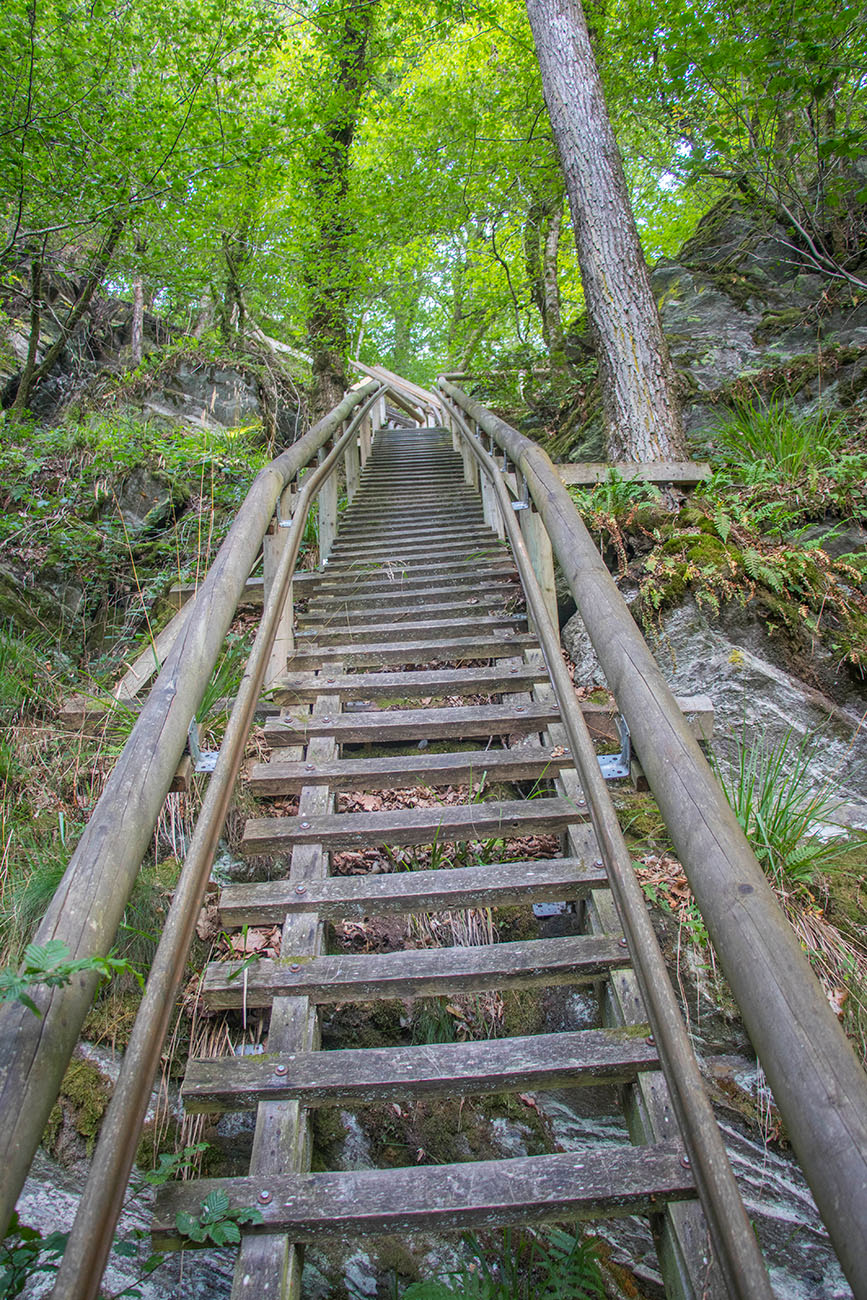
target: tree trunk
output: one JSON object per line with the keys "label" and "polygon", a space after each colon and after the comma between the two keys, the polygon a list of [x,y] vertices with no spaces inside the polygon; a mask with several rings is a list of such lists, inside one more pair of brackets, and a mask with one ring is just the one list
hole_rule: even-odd
{"label": "tree trunk", "polygon": [[41,296],[43,261],[44,250],[33,256],[31,266],[30,286],[31,296],[30,331],[27,356],[15,396],[10,409],[14,419],[23,411],[36,368],[36,360],[41,330]]}
{"label": "tree trunk", "polygon": [[124,229],[124,220],[118,217],[111,227],[93,263],[82,291],[64,322],[59,336],[47,352],[42,362],[27,375],[26,368],[21,380],[13,409],[20,410],[25,408],[34,386],[50,373],[65,347],[74,330],[87,308],[94,294],[101,284],[110,261]]}
{"label": "tree trunk", "polygon": [[329,84],[325,124],[312,152],[312,209],[318,220],[315,240],[308,249],[306,273],[308,303],[307,328],[313,367],[312,419],[319,419],[341,399],[347,383],[345,362],[349,346],[348,309],[358,273],[353,263],[352,220],[347,208],[349,158],[365,81],[368,43],[376,4],[375,0],[330,0],[317,11],[324,40],[331,46],[333,74]]}
{"label": "tree trunk", "polygon": [[682,427],[674,375],[628,199],[621,161],[610,124],[580,0],[526,0],[540,65],[545,96],[569,196],[583,284],[598,362],[610,460],[685,459],[688,454]]}

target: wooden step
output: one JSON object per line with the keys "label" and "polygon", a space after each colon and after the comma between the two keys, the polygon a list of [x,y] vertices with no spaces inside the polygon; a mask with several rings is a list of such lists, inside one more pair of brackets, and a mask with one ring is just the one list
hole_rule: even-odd
{"label": "wooden step", "polygon": [[421,541],[453,540],[468,537],[485,537],[491,532],[484,522],[465,521],[461,522],[457,521],[442,527],[430,523],[402,524],[393,524],[382,521],[378,524],[342,523],[337,540],[348,540],[360,544],[370,541],[380,541],[403,540],[408,542]]}
{"label": "wooden step", "polygon": [[617,1084],[633,1081],[639,1072],[659,1067],[657,1050],[647,1040],[651,1030],[645,1025],[643,1034],[621,1029],[594,1030],[481,1041],[388,1048],[373,1048],[189,1060],[181,1091],[186,1114],[253,1109],[258,1103],[294,1099],[307,1106],[363,1104],[385,1100],[414,1100],[422,1096],[456,1093],[467,1095]]}
{"label": "wooden step", "polygon": [[526,617],[518,614],[487,614],[480,612],[469,617],[451,617],[424,619],[399,619],[371,624],[343,624],[335,617],[335,627],[329,624],[307,628],[302,624],[298,630],[297,644],[302,650],[313,644],[325,646],[337,643],[357,644],[389,637],[392,641],[429,639],[438,640],[453,633],[458,636],[467,635],[474,630],[495,634],[495,630],[522,629],[526,627]]}
{"label": "wooden step", "polygon": [[283,851],[295,844],[321,843],[328,851],[360,847],[457,842],[476,839],[511,838],[533,831],[554,834],[586,819],[587,813],[558,798],[542,798],[531,800],[494,801],[463,805],[438,805],[431,808],[405,808],[369,813],[330,814],[314,818],[274,817],[247,819],[241,843],[241,853],[252,855]]}
{"label": "wooden step", "polygon": [[607,977],[610,970],[630,965],[628,950],[614,937],[569,936],[489,945],[430,948],[374,954],[306,957],[298,961],[261,959],[251,962],[212,962],[207,965],[201,994],[205,1005],[214,1010],[269,1006],[276,997],[307,997],[317,1004],[431,996],[507,988],[583,984]]}
{"label": "wooden step", "polygon": [[658,1212],[662,1203],[695,1197],[694,1180],[682,1146],[675,1141],[662,1144],[448,1165],[417,1166],[395,1169],[171,1182],[158,1189],[151,1232],[155,1250],[189,1248],[189,1240],[180,1237],[175,1225],[178,1212],[200,1217],[203,1201],[212,1191],[225,1191],[231,1211],[256,1206],[264,1219],[256,1232],[288,1234],[291,1240],[301,1242],[327,1237],[480,1229],[543,1221],[580,1220]]}
{"label": "wooden step", "polygon": [[560,719],[559,709],[555,705],[530,703],[524,705],[496,705],[362,711],[332,716],[312,717],[306,714],[300,718],[284,712],[278,720],[265,723],[265,740],[273,747],[300,744],[315,735],[332,735],[341,743],[375,743],[393,740],[415,740],[533,733]]}
{"label": "wooden step", "polygon": [[349,644],[295,650],[289,657],[289,666],[297,670],[310,670],[320,667],[326,668],[329,662],[340,662],[350,667],[373,667],[379,665],[417,665],[422,663],[430,665],[491,659],[517,653],[526,648],[537,645],[536,638],[528,634],[516,634],[507,632],[487,639],[478,636],[462,638],[454,637],[442,641],[386,642],[370,643],[364,646]]}
{"label": "wooden step", "polygon": [[471,550],[475,553],[490,551],[501,551],[505,548],[493,532],[485,530],[465,537],[412,541],[401,537],[389,538],[360,544],[353,541],[341,542],[339,537],[332,550],[329,566],[345,559],[352,560],[378,559],[383,556],[404,555],[421,558],[445,558],[451,556],[460,556]]}
{"label": "wooden step", "polygon": [[393,565],[387,558],[369,558],[362,557],[333,565],[329,562],[327,569],[329,575],[343,579],[360,575],[371,577],[392,574],[409,573],[418,576],[427,572],[438,580],[444,571],[459,574],[467,572],[468,566],[478,567],[481,562],[487,570],[514,569],[514,562],[507,552],[492,545],[472,552],[464,552],[453,557],[443,556],[395,557]]}
{"label": "wooden step", "polygon": [[441,868],[437,870],[399,871],[375,875],[339,876],[296,886],[285,880],[228,885],[221,893],[219,907],[224,926],[280,924],[289,913],[317,910],[322,920],[360,919],[372,915],[431,912],[474,907],[499,907],[542,902],[569,902],[585,896],[590,889],[607,888],[607,876],[597,857],[596,837],[590,827],[582,828],[587,845],[586,856],[490,864],[478,867]]}
{"label": "wooden step", "polygon": [[495,667],[439,670],[321,675],[310,673],[288,674],[277,682],[277,692],[289,694],[300,700],[312,700],[327,687],[329,693],[337,694],[346,700],[380,699],[422,697],[447,697],[464,693],[482,694],[517,690],[548,679],[544,667],[531,665]]}
{"label": "wooden step", "polygon": [[444,574],[431,577],[396,574],[392,577],[369,578],[362,575],[352,579],[331,580],[326,571],[316,575],[316,583],[309,585],[303,594],[318,603],[334,598],[349,598],[367,601],[374,600],[380,595],[400,600],[421,593],[463,592],[469,590],[484,593],[495,588],[503,588],[521,594],[516,571],[492,570],[484,569],[473,573]]}
{"label": "wooden step", "polygon": [[474,750],[444,754],[421,752],[361,758],[346,758],[325,764],[313,764],[302,761],[285,762],[276,757],[269,762],[255,764],[249,772],[249,790],[260,797],[273,797],[294,792],[308,785],[328,785],[337,790],[366,790],[399,789],[418,784],[426,786],[448,786],[482,780],[485,776],[491,781],[507,781],[553,779],[563,767],[573,765],[569,753],[556,754],[552,749],[531,745],[506,749]]}
{"label": "wooden step", "polygon": [[438,601],[417,600],[411,604],[389,604],[381,606],[358,607],[347,600],[331,600],[306,611],[302,617],[304,630],[321,625],[330,628],[342,621],[350,620],[353,628],[381,622],[384,618],[419,617],[422,613],[433,618],[462,616],[466,618],[477,615],[489,616],[500,611],[506,602],[515,599],[509,590],[504,588],[499,598],[493,595]]}

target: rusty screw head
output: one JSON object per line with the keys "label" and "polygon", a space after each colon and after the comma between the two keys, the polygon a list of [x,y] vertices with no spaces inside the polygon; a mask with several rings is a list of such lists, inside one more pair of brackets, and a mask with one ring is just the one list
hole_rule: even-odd
{"label": "rusty screw head", "polygon": [[284,1064],[279,1064],[275,1066],[275,1074],[279,1076],[285,1076],[288,1072],[288,1066]]}
{"label": "rusty screw head", "polygon": [[301,968],[300,963],[295,962],[290,964],[289,969],[292,973],[300,971]]}
{"label": "rusty screw head", "polygon": [[655,1035],[651,1034],[646,1037],[645,1042],[649,1045],[654,1046],[656,1041],[654,1036]]}
{"label": "rusty screw head", "polygon": [[627,941],[625,937],[621,937],[618,942],[620,947],[625,948],[628,946]]}
{"label": "rusty screw head", "polygon": [[689,1168],[691,1163],[688,1155],[684,1155],[681,1159],[680,1164],[685,1168]]}
{"label": "rusty screw head", "polygon": [[600,857],[595,860],[595,866],[598,867],[602,867],[603,865],[603,861]]}
{"label": "rusty screw head", "polygon": [[262,1204],[268,1204],[272,1199],[272,1193],[265,1188],[258,1193],[258,1201]]}
{"label": "rusty screw head", "polygon": [[315,771],[315,764],[311,763],[305,763],[305,770],[310,771]]}
{"label": "rusty screw head", "polygon": [[299,895],[304,895],[306,892],[306,886],[303,884],[298,884],[295,891]]}
{"label": "rusty screw head", "polygon": [[307,821],[300,821],[299,825],[301,829],[309,829],[311,824]]}

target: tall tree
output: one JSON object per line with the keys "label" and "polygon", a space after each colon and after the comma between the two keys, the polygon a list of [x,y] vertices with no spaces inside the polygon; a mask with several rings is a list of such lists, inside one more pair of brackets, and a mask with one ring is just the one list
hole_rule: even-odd
{"label": "tall tree", "polygon": [[314,225],[305,265],[308,296],[307,329],[313,364],[312,412],[317,419],[340,401],[346,386],[345,363],[349,345],[349,309],[358,275],[354,254],[354,223],[349,204],[350,154],[367,76],[367,56],[376,0],[328,0],[316,10],[327,81],[322,124],[311,140],[311,196]]}
{"label": "tall tree", "polygon": [[676,383],[629,202],[621,160],[609,118],[585,18],[578,0],[525,0],[536,44],[545,97],[565,178],[575,232],[583,284],[598,362],[609,453],[611,460],[682,459],[687,453],[676,392]]}

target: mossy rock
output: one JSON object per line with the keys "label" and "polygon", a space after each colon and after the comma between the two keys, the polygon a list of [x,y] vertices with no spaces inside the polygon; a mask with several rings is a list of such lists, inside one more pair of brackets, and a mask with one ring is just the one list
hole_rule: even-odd
{"label": "mossy rock", "polygon": [[64,1076],[58,1100],[51,1112],[43,1136],[43,1143],[49,1152],[63,1163],[71,1163],[77,1154],[80,1143],[75,1139],[83,1139],[85,1154],[89,1157],[92,1153],[103,1117],[111,1095],[112,1085],[92,1062],[77,1058],[70,1063]]}

